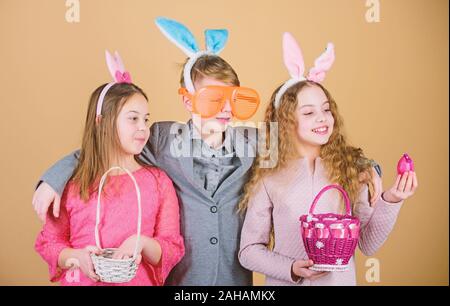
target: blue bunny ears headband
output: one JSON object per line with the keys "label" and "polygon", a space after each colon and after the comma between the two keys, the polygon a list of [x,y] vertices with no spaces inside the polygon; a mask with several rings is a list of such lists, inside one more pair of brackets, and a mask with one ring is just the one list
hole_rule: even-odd
{"label": "blue bunny ears headband", "polygon": [[187,27],[177,21],[162,17],[158,17],[155,21],[156,24],[161,31],[166,37],[186,54],[189,58],[184,68],[183,74],[186,88],[190,93],[194,93],[195,89],[191,77],[191,69],[199,58],[205,55],[218,55],[225,47],[228,37],[228,30],[224,29],[209,29],[205,30],[205,34],[206,50],[200,50],[194,36]]}

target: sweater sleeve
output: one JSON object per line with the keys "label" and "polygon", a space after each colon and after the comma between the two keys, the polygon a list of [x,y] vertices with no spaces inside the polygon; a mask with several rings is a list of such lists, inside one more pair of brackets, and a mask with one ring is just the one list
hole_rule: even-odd
{"label": "sweater sleeve", "polygon": [[293,284],[298,283],[292,279],[291,273],[292,265],[296,259],[285,256],[273,251],[268,248],[270,234],[272,227],[272,217],[273,205],[270,199],[263,181],[261,181],[256,187],[252,195],[249,200],[241,235],[240,251],[238,255],[241,265],[249,270],[261,273],[274,278],[290,282]]}
{"label": "sweater sleeve", "polygon": [[69,218],[66,207],[67,197],[67,193],[64,193],[61,202],[60,216],[56,219],[51,212],[47,213],[46,222],[38,236],[35,243],[35,249],[48,265],[50,277],[50,281],[55,282],[59,281],[63,274],[63,270],[58,265],[58,259],[61,252],[63,250],[71,247],[70,240],[70,225]]}
{"label": "sweater sleeve", "polygon": [[378,251],[387,239],[393,229],[403,203],[403,201],[396,203],[390,203],[385,201],[382,197],[371,207],[369,203],[369,194],[367,185],[364,185],[358,201],[355,206],[355,216],[359,216],[361,223],[359,246],[362,252],[367,256],[372,256]]}
{"label": "sweater sleeve", "polygon": [[160,261],[155,267],[155,274],[157,278],[158,285],[163,285],[168,275],[172,269],[181,259],[184,255],[185,251],[183,238],[180,232],[180,219],[178,199],[172,182],[168,176],[162,171],[160,173],[159,185],[160,191],[160,207],[156,221],[154,239],[159,242],[162,251]]}

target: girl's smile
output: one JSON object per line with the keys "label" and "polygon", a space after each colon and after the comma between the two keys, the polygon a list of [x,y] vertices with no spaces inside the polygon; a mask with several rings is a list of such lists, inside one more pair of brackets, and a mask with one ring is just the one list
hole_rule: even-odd
{"label": "girl's smile", "polygon": [[328,126],[324,126],[311,130],[315,133],[319,135],[326,135],[328,134],[328,130],[329,130]]}
{"label": "girl's smile", "polygon": [[330,109],[330,104],[325,94],[321,88],[317,86],[306,86],[298,94],[297,98],[299,102],[297,109],[297,116],[298,126],[297,133],[299,142],[305,146],[303,147],[316,146],[321,146],[327,143],[333,131],[334,119]]}

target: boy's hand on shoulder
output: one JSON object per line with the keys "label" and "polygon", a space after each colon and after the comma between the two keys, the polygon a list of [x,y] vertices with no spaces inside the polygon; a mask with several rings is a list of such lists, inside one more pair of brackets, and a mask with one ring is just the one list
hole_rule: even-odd
{"label": "boy's hand on shoulder", "polygon": [[374,167],[371,167],[371,168],[359,174],[359,180],[361,183],[365,183],[369,185],[370,197],[369,201],[372,207],[373,206],[375,202],[376,203],[381,195],[383,190],[382,187],[382,179]]}
{"label": "boy's hand on shoulder", "polygon": [[57,218],[59,217],[60,207],[60,196],[55,192],[51,186],[44,182],[42,182],[36,190],[33,195],[32,204],[41,221],[45,223],[46,219],[47,212],[51,204],[53,203],[53,215]]}

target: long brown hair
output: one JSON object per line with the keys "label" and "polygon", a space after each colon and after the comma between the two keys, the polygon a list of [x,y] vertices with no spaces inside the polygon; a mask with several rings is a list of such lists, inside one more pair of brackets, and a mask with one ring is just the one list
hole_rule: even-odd
{"label": "long brown hair", "polygon": [[[321,88],[325,94],[330,104],[330,110],[334,118],[334,125],[332,134],[327,144],[322,146],[320,152],[320,156],[323,160],[325,169],[328,174],[330,182],[336,183],[342,186],[348,193],[353,204],[357,198],[360,191],[361,183],[359,179],[359,174],[371,167],[368,163],[361,163],[361,160],[366,160],[363,153],[362,149],[353,147],[347,144],[346,138],[343,133],[343,122],[342,118],[339,114],[337,104],[327,90],[320,84],[309,81],[302,81],[288,89],[282,97],[279,109],[275,110],[274,103],[275,97],[281,86],[276,89],[272,96],[265,113],[265,117],[264,121],[268,130],[266,141],[266,147],[270,149],[270,122],[278,122],[278,158],[276,166],[271,168],[263,168],[259,166],[266,157],[258,155],[254,162],[250,174],[250,178],[244,188],[244,194],[240,201],[238,210],[242,213],[247,209],[249,199],[255,187],[265,175],[276,172],[286,167],[292,159],[300,157],[296,148],[294,138],[297,132],[298,123],[296,114],[296,110],[299,102],[297,98],[299,92],[307,86],[317,86]],[[275,156],[273,153],[268,156]]]}
{"label": "long brown hair", "polygon": [[[102,113],[102,117],[98,125],[96,122],[96,113],[97,103],[100,93],[107,84],[105,84],[96,89],[91,95],[88,107],[78,166],[76,168],[72,177],[72,181],[75,182],[79,189],[81,199],[85,201],[89,199],[91,193],[98,189],[93,187],[103,174],[111,167],[110,163],[117,158],[120,151],[120,142],[116,124],[118,115],[125,104],[133,95],[138,94],[143,95],[147,101],[148,99],[146,95],[137,85],[125,83],[120,83],[112,86],[108,91],[103,102]],[[136,155],[135,160],[140,163]]]}

